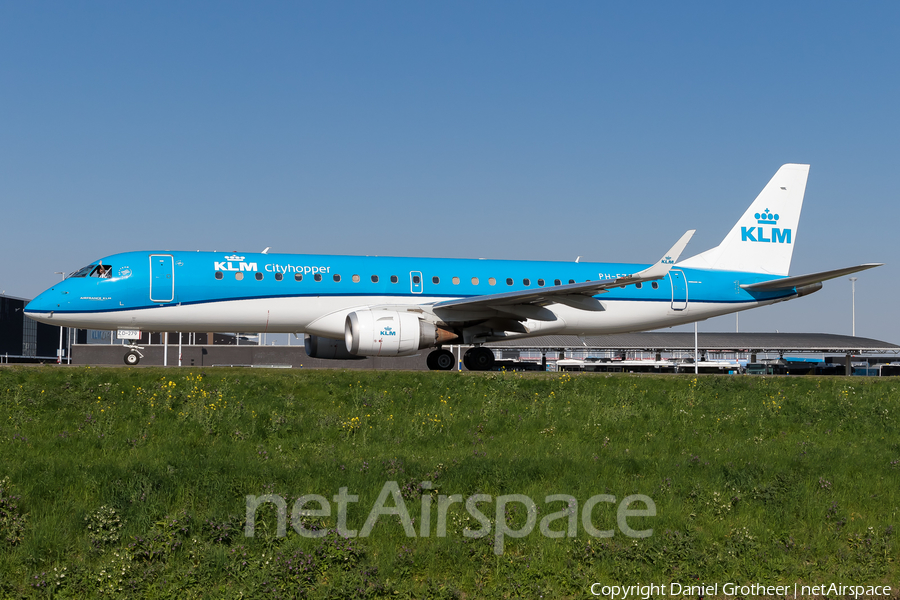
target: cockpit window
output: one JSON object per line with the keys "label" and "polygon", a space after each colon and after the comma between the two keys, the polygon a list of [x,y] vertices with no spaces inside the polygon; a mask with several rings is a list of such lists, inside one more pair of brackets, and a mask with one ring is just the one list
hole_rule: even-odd
{"label": "cockpit window", "polygon": [[86,277],[109,278],[111,277],[112,267],[111,265],[96,264],[91,264],[69,275],[68,277]]}
{"label": "cockpit window", "polygon": [[91,272],[90,277],[107,278],[111,278],[112,265],[97,265],[95,270]]}
{"label": "cockpit window", "polygon": [[88,276],[91,272],[95,270],[98,265],[94,264],[91,264],[77,271],[70,274],[69,277],[84,277]]}

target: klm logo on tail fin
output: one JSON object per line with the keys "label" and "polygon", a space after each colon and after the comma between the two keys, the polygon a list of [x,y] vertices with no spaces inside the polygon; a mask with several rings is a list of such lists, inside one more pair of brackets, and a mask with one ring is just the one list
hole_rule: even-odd
{"label": "klm logo on tail fin", "polygon": [[[791,229],[782,229],[775,227],[771,227],[755,226],[747,227],[741,226],[741,242],[787,243],[791,244]],[[759,225],[776,225],[779,219],[779,215],[771,213],[768,208],[762,213],[755,213],[753,218],[756,218]]]}

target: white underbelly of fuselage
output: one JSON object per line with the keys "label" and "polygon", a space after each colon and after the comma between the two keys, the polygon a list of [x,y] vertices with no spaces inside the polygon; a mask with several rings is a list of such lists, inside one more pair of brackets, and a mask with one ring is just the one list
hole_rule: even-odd
{"label": "white underbelly of fuselage", "polygon": [[[145,331],[306,333],[335,338],[342,338],[346,315],[355,310],[366,310],[377,305],[404,306],[426,305],[448,299],[423,296],[409,297],[324,296],[320,297],[270,298],[218,301],[193,304],[169,304],[135,310],[101,311],[86,313],[56,313],[52,316],[34,315],[36,319],[53,325],[103,330],[134,329]],[[760,306],[769,302],[725,303],[690,303],[684,310],[674,310],[670,302],[602,300],[606,310],[596,312],[582,310],[559,304],[546,306],[559,318],[552,321],[527,320],[523,323],[529,332],[526,336],[555,334],[592,335],[646,330],[668,327]],[[524,337],[518,334],[510,337]]]}

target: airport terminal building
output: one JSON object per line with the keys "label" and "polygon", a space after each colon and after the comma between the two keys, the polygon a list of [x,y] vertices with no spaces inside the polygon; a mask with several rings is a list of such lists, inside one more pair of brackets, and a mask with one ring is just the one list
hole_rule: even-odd
{"label": "airport terminal building", "polygon": [[[900,375],[900,346],[870,338],[818,333],[700,333],[695,341],[693,333],[663,331],[591,336],[545,336],[488,343],[495,356],[497,369],[605,372],[694,372],[695,362],[697,372],[718,373],[753,372],[787,374],[823,374]],[[425,354],[406,357],[368,357],[355,360],[327,360],[310,358],[302,345],[260,345],[261,336],[256,334],[216,333],[141,332],[142,365],[177,366],[227,366],[305,368],[344,368],[390,370],[426,370]],[[109,331],[61,328],[37,322],[23,315],[27,299],[0,294],[0,363],[33,362],[56,362],[59,355],[63,363],[86,365],[122,365],[127,348]],[[466,347],[449,346],[460,357]]]}
{"label": "airport terminal building", "polygon": [[[496,358],[495,370],[510,370],[660,373],[695,372],[716,373],[871,375],[900,375],[900,346],[867,338],[831,334],[787,333],[700,333],[695,341],[692,333],[662,331],[582,337],[574,336],[544,336],[485,344]],[[263,345],[252,335],[230,336],[215,334],[216,344],[193,343],[189,334],[153,334],[153,344],[142,343],[142,365],[225,366],[300,368],[340,368],[386,370],[427,370],[426,351],[414,356],[396,357],[364,357],[354,360],[329,360],[309,357],[303,345]],[[73,347],[74,364],[99,364],[122,365],[126,349],[122,345],[88,344]],[[467,346],[446,346],[457,358],[457,369],[463,370],[461,358]]]}

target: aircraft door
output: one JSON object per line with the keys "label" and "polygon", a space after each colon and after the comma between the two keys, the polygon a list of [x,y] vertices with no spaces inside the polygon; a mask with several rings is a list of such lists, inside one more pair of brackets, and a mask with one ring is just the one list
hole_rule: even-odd
{"label": "aircraft door", "polygon": [[682,270],[673,268],[669,272],[668,276],[670,280],[672,291],[672,299],[671,308],[675,311],[682,311],[686,309],[688,304],[688,297],[687,280]]}
{"label": "aircraft door", "polygon": [[164,255],[154,254],[150,256],[150,301],[163,303],[170,302],[174,299],[174,280],[173,255]]}
{"label": "aircraft door", "polygon": [[421,272],[416,271],[412,271],[410,274],[410,278],[411,292],[414,294],[421,294],[423,291],[423,283],[422,276]]}

